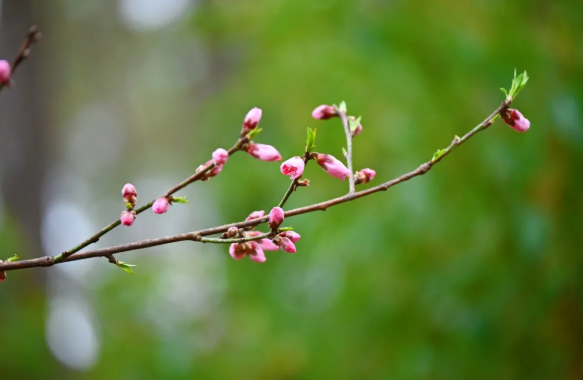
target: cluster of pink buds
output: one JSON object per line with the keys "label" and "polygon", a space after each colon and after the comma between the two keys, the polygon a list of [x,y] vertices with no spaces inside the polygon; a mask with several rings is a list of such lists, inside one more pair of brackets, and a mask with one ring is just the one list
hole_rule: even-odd
{"label": "cluster of pink buds", "polygon": [[[269,225],[273,232],[277,234],[270,239],[266,238],[246,242],[236,243],[232,243],[229,249],[229,253],[234,259],[239,260],[246,255],[252,260],[256,262],[266,262],[265,251],[274,251],[281,250],[285,252],[292,253],[296,252],[295,243],[302,237],[294,231],[284,231],[277,233],[277,229],[284,220],[284,211],[279,207],[274,207],[269,215]],[[263,232],[251,230],[252,231],[243,231],[233,227],[227,231],[226,237],[231,238],[239,236],[246,238],[255,237],[265,234]],[[246,220],[261,218],[266,214],[262,209],[261,211],[255,211],[248,216]]]}
{"label": "cluster of pink buds", "polygon": [[11,71],[11,67],[9,62],[5,60],[0,60],[0,83],[5,85],[9,85],[10,83]]}
{"label": "cluster of pink buds", "polygon": [[120,218],[121,223],[125,226],[131,226],[136,218],[136,212],[134,211],[137,201],[137,190],[132,184],[128,183],[123,186],[122,191],[122,196],[124,200],[127,210],[122,211]]}
{"label": "cluster of pink buds", "polygon": [[372,169],[366,168],[356,172],[354,176],[355,182],[355,184],[358,184],[367,183],[373,180],[376,175],[376,171]]}
{"label": "cluster of pink buds", "polygon": [[505,123],[515,130],[519,132],[526,132],[530,127],[530,121],[523,116],[518,110],[514,109],[508,109],[505,113],[501,113],[501,116]]}

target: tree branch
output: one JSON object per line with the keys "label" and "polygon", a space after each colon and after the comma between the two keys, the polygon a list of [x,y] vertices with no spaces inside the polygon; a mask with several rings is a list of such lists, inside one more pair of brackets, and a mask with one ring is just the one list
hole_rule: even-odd
{"label": "tree branch", "polygon": [[[137,242],[77,253],[71,255],[58,262],[52,256],[46,256],[34,259],[5,263],[0,263],[0,271],[4,271],[37,267],[48,267],[57,263],[87,259],[95,257],[107,257],[113,254],[183,241],[203,241],[203,237],[218,234],[226,231],[231,227],[243,228],[256,226],[268,222],[269,216],[251,220],[229,224],[203,230],[154,239],[150,239]],[[440,155],[436,156],[431,160],[422,164],[416,169],[380,185],[323,202],[295,209],[285,212],[285,218],[316,211],[324,211],[330,207],[357,199],[380,191],[384,191],[391,187],[415,177],[426,173],[437,163],[452,152],[455,148],[463,143],[480,131],[489,127],[497,116],[506,111],[511,103],[511,98],[508,98],[485,120],[461,138],[456,137],[446,149],[440,151]],[[204,239],[208,242],[219,240],[223,243],[238,239]],[[257,239],[269,237],[269,234],[253,237]]]}
{"label": "tree branch", "polygon": [[346,137],[347,143],[347,152],[346,157],[348,170],[350,171],[349,184],[349,193],[351,194],[355,192],[355,183],[353,167],[352,160],[352,133],[350,129],[350,124],[348,120],[347,112],[336,107],[336,110],[341,119],[344,129]]}
{"label": "tree branch", "polygon": [[[21,63],[30,55],[30,47],[42,37],[42,35],[38,30],[37,26],[34,25],[30,27],[26,37],[21,46],[18,53],[13,61],[11,65],[11,71],[10,75],[12,76]],[[4,83],[0,83],[0,91],[7,85]]]}
{"label": "tree branch", "polygon": [[[76,246],[67,251],[64,252],[54,258],[55,263],[62,261],[71,255],[77,252],[91,244],[97,242],[103,236],[121,224],[121,220],[117,219],[92,236]],[[188,178],[173,187],[160,197],[168,197],[192,183],[199,180],[216,165],[212,162]],[[248,140],[243,134],[238,140],[236,144],[228,150],[229,156],[240,150],[244,143]],[[157,198],[134,210],[138,215],[151,207]]]}

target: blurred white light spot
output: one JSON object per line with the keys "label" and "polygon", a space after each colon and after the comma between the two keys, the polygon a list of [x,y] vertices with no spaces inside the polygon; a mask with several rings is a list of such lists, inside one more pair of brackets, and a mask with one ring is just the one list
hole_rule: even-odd
{"label": "blurred white light spot", "polygon": [[193,0],[120,0],[120,6],[119,11],[123,20],[130,28],[140,32],[156,30],[168,26],[182,18],[189,11],[193,4]]}
{"label": "blurred white light spot", "polygon": [[[46,252],[53,254],[63,251],[79,243],[92,234],[92,225],[82,208],[73,206],[74,204],[62,201],[55,201],[48,204],[41,228],[41,237],[43,248]],[[90,260],[82,260],[57,266],[61,270],[65,271],[69,275],[82,282],[86,275],[91,270],[92,264]]]}
{"label": "blurred white light spot", "polygon": [[46,333],[46,339],[49,347],[56,358],[65,365],[69,367],[81,370],[89,369],[95,363],[100,346],[96,331],[91,319],[88,309],[79,298],[67,299],[64,297],[58,297],[51,301],[49,313],[47,320]]}

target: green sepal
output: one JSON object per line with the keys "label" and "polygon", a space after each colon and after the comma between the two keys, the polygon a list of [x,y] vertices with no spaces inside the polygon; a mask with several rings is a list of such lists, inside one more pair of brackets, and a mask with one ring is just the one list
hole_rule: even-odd
{"label": "green sepal", "polygon": [[309,153],[316,147],[315,145],[316,133],[316,129],[307,128],[307,133],[306,148],[306,152]]}
{"label": "green sepal", "polygon": [[282,227],[278,229],[279,231],[283,232],[288,231],[292,231],[294,230],[293,227],[289,226],[287,227]]}
{"label": "green sepal", "polygon": [[19,259],[18,254],[17,256],[16,254],[11,257],[5,260],[5,262],[14,262],[18,260]]}
{"label": "green sepal", "polygon": [[446,151],[446,149],[438,149],[434,154],[431,161],[434,162],[440,158]]}
{"label": "green sepal", "polygon": [[339,111],[346,113],[347,111],[347,105],[345,101],[342,101],[339,106]]}
{"label": "green sepal", "polygon": [[191,203],[187,200],[187,196],[181,197],[172,196],[171,201],[174,203],[179,203],[184,204]]}
{"label": "green sepal", "polygon": [[351,117],[348,118],[350,129],[351,132],[355,131],[357,129],[361,122],[361,116],[360,116],[357,118],[355,118],[351,116]]}
{"label": "green sepal", "polygon": [[262,128],[256,128],[252,130],[247,134],[247,138],[250,140],[251,140],[260,133],[262,132]]}

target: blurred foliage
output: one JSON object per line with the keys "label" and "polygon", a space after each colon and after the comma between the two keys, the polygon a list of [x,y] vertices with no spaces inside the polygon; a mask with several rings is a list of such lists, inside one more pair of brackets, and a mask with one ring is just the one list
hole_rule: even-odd
{"label": "blurred foliage", "polygon": [[[363,133],[354,139],[355,168],[373,167],[378,173],[371,186],[413,169],[485,118],[504,98],[498,88],[509,86],[514,69],[527,70],[532,80],[514,105],[533,123],[530,131],[520,135],[499,122],[467,143],[424,176],[360,200],[286,221],[302,235],[297,254],[270,253],[266,264],[229,260],[226,247],[185,244],[118,256],[138,266],[131,277],[102,260],[93,260],[78,277],[57,268],[10,273],[0,288],[1,379],[258,379],[387,379],[580,379],[583,375],[583,251],[581,247],[583,166],[583,49],[581,43],[583,3],[577,1],[477,0],[473,1],[337,0],[199,0],[179,22],[155,31],[133,31],[118,15],[118,1],[84,2],[62,0],[52,5],[37,1],[45,35],[38,58],[46,61],[47,88],[55,163],[49,187],[64,181],[71,186],[59,194],[92,223],[90,233],[116,218],[123,206],[118,193],[125,181],[137,185],[141,205],[191,173],[219,146],[229,148],[236,140],[243,117],[254,105],[264,109],[258,142],[276,145],[285,159],[303,153],[306,127],[318,128],[317,150],[340,157],[345,140],[339,120],[317,121],[309,116],[314,107],[346,100],[349,112],[362,116]],[[290,184],[276,163],[260,162],[237,152],[216,179],[188,187],[189,205],[176,205],[164,216],[142,214],[131,229],[119,229],[102,239],[100,246],[192,230],[240,220],[253,210],[273,208]],[[88,311],[97,339],[97,353],[88,366],[65,365],[51,342],[51,331],[62,331],[68,350],[81,352],[87,340],[73,319],[50,319],[63,299]],[[348,187],[310,162],[305,173],[312,186],[297,190],[285,208],[290,209],[342,195]],[[35,257],[8,214],[0,218],[0,247],[5,256]],[[75,116],[88,106],[105,110],[116,123],[97,122],[80,138]],[[65,218],[49,231],[64,230],[58,250],[64,250],[87,236],[75,231],[77,220]]]}

